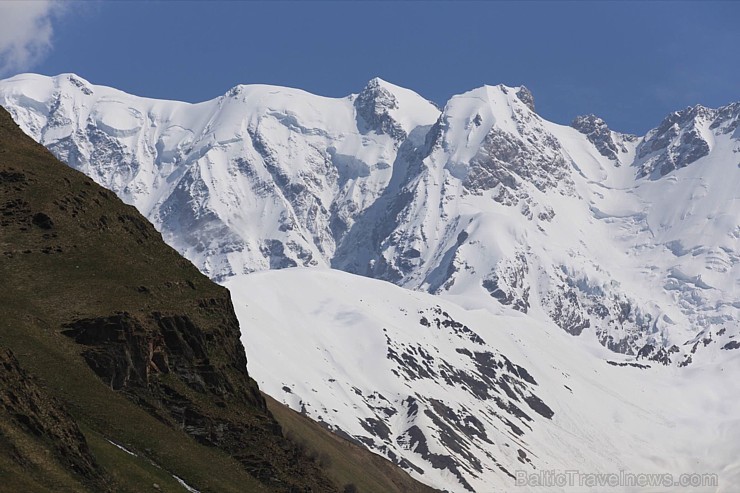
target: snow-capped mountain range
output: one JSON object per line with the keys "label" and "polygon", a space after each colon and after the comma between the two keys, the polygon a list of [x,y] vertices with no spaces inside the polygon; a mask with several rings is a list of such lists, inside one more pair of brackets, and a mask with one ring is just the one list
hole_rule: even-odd
{"label": "snow-capped mountain range", "polygon": [[[413,92],[375,78],[357,94],[335,99],[275,86],[236,86],[217,99],[197,104],[139,98],[68,74],[52,77],[24,74],[0,82],[0,102],[27,134],[137,208],[163,233],[164,239],[207,274],[231,288],[243,326],[253,372],[267,392],[370,447],[436,487],[486,491],[486,485],[506,485],[516,468],[565,467],[575,454],[594,470],[603,470],[615,461],[633,469],[644,459],[691,449],[683,436],[659,441],[677,422],[701,410],[662,414],[661,403],[680,401],[680,394],[656,389],[669,381],[733,366],[740,339],[740,102],[716,109],[697,106],[673,113],[643,137],[617,133],[595,115],[577,117],[570,127],[546,121],[536,113],[533,95],[524,87],[485,86],[451,98],[442,109]],[[407,290],[325,269],[258,274],[252,272],[292,267],[331,268],[391,282]],[[278,357],[254,348],[281,344],[281,337],[301,342]],[[624,420],[607,435],[614,448],[595,438],[611,418]],[[718,454],[708,454],[705,465],[738,471]],[[645,441],[644,454],[628,456],[631,439]],[[343,333],[341,327],[357,324],[363,335]],[[693,392],[701,393],[703,377],[689,380]],[[633,401],[637,387],[651,396]],[[324,324],[327,330],[307,330],[311,324]],[[668,468],[678,471],[687,454]],[[562,376],[577,373],[575,386]],[[647,426],[659,434],[646,441]],[[249,332],[255,321],[266,329]]]}

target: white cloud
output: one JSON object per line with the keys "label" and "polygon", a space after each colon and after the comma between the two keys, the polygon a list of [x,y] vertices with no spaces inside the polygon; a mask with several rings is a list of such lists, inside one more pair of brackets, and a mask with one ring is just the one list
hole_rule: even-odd
{"label": "white cloud", "polygon": [[52,22],[57,14],[61,11],[63,4],[52,0],[0,0],[0,75],[12,72],[27,70],[42,59],[52,47],[52,39],[53,31]]}

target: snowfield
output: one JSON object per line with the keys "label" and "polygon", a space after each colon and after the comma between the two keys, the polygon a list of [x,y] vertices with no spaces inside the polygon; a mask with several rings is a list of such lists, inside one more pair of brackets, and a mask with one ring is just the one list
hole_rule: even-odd
{"label": "snowfield", "polygon": [[72,73],[49,77],[26,73],[0,82],[0,102],[25,132],[61,159],[137,207],[162,232],[164,239],[207,275],[231,288],[250,357],[250,371],[269,394],[397,463],[424,482],[451,491],[510,490],[518,471],[577,470],[595,472],[717,473],[724,492],[740,481],[737,459],[737,369],[740,338],[740,102],[714,109],[696,106],[672,113],[643,137],[614,132],[596,115],[579,116],[569,127],[546,121],[537,114],[534,97],[525,87],[484,86],[453,97],[441,109],[414,92],[377,79],[345,98],[324,98],[296,89],[262,85],[237,85],[219,98],[196,104],[142,98],[88,82]]}
{"label": "snowfield", "polygon": [[[651,363],[649,368],[622,356],[614,355],[595,342],[574,338],[551,323],[540,323],[515,312],[503,315],[485,309],[467,310],[442,297],[403,289],[383,281],[360,277],[334,270],[296,268],[235,277],[227,281],[242,328],[251,371],[264,391],[318,421],[404,466],[411,475],[437,488],[453,491],[605,491],[601,488],[514,487],[517,472],[556,471],[658,473],[664,474],[711,473],[719,476],[719,487],[689,488],[685,491],[734,491],[740,477],[739,359],[729,352],[710,364],[679,368]],[[619,491],[667,491],[664,487],[653,489],[615,489]]]}

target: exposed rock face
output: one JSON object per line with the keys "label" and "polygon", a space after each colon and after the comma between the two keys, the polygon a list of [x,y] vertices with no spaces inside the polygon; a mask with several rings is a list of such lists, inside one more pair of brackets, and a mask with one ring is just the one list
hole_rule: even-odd
{"label": "exposed rock face", "polygon": [[[288,453],[288,463],[279,465],[314,474],[298,450],[291,450],[291,444],[283,440],[280,426],[271,418],[258,388],[246,371],[246,359],[239,341],[239,327],[230,302],[228,298],[200,300],[199,309],[207,316],[221,321],[214,332],[206,333],[187,315],[154,313],[142,318],[125,312],[105,317],[77,320],[66,324],[62,333],[84,347],[82,355],[92,370],[113,390],[122,392],[161,420],[181,429],[202,444],[220,448],[235,456],[254,477],[281,491],[292,491],[297,486],[276,478],[282,474],[260,449],[269,446],[269,441],[280,443]],[[237,410],[246,403],[263,414],[258,421],[242,418]],[[225,366],[211,361],[214,353],[228,356]],[[219,412],[202,403],[198,395],[208,396],[206,402],[213,402]],[[321,491],[333,491],[334,486],[326,480],[320,485]],[[176,376],[185,388],[164,377],[169,374]]]}
{"label": "exposed rock face", "polygon": [[[529,182],[542,192],[560,186],[564,191],[572,187],[572,181],[569,175],[569,165],[562,155],[560,143],[552,134],[545,129],[540,118],[533,112],[534,104],[532,94],[522,85],[514,95],[511,88],[501,85],[473,93],[476,98],[487,97],[493,105],[501,104],[498,100],[502,99],[508,106],[506,113],[507,125],[495,124],[488,131],[468,165],[464,184],[470,192],[477,193],[491,189],[500,184],[509,189],[516,191],[522,188],[522,182]],[[450,125],[461,124],[450,119],[455,109],[447,109],[441,119],[448,119]],[[459,144],[459,142],[443,142],[442,147],[448,148]],[[493,114],[492,118],[495,123],[503,115]],[[478,117],[483,122],[479,112]]]}
{"label": "exposed rock face", "polygon": [[505,305],[509,305],[516,310],[526,313],[530,306],[529,297],[530,287],[527,283],[528,266],[525,252],[521,252],[513,259],[500,262],[490,276],[483,280],[482,285],[489,293],[493,297],[501,303]]}
{"label": "exposed rock face", "polygon": [[493,188],[500,184],[511,190],[519,190],[522,180],[529,181],[542,191],[556,187],[559,183],[570,185],[567,163],[559,154],[560,147],[556,140],[544,133],[526,133],[520,137],[499,129],[492,129],[483,142],[479,153],[471,161],[469,174],[465,184],[471,191],[479,192]]}
{"label": "exposed rock face", "polygon": [[230,369],[238,372],[248,381],[244,353],[240,351],[238,323],[234,316],[228,317],[231,306],[228,300],[211,299],[201,301],[200,306],[202,310],[216,316],[227,314],[218,332],[206,335],[187,315],[165,315],[156,311],[142,321],[126,312],[110,316],[91,319],[82,319],[66,324],[62,333],[87,348],[81,354],[98,376],[115,390],[143,390],[150,393],[159,383],[158,376],[172,372],[178,376],[190,387],[197,392],[214,394],[214,398],[225,399],[243,398],[259,409],[266,410],[263,400],[254,385],[245,386],[232,382],[233,378],[223,370],[212,365],[209,358],[210,348],[215,347],[226,349],[230,357]]}
{"label": "exposed rock face", "polygon": [[720,108],[717,110],[715,119],[710,125],[710,130],[717,130],[724,135],[736,132],[737,129],[740,125],[740,102],[736,102]]}
{"label": "exposed rock face", "polygon": [[[359,95],[355,98],[354,105],[358,115],[362,120],[366,129],[382,134],[389,135],[399,142],[405,139],[408,136],[399,123],[395,121],[388,112],[398,108],[398,104],[396,99],[391,92],[382,87],[380,80],[376,78],[371,80]],[[362,128],[362,124],[358,127]]]}
{"label": "exposed rock face", "polygon": [[596,147],[600,154],[612,160],[617,160],[619,150],[612,137],[612,133],[604,120],[592,114],[576,117],[571,124],[572,127],[585,135]]}
{"label": "exposed rock face", "polygon": [[522,103],[523,103],[533,112],[535,112],[535,104],[534,97],[530,90],[524,86],[520,86],[519,90],[516,93],[516,95]]}
{"label": "exposed rock face", "polygon": [[709,154],[710,147],[702,132],[703,127],[712,125],[717,115],[717,111],[699,105],[671,114],[655,129],[650,131],[638,148],[637,157],[642,160],[640,170],[641,176],[661,177],[674,170],[682,168]]}
{"label": "exposed rock face", "polygon": [[[355,390],[375,416],[361,423],[368,435],[355,438],[385,454],[407,470],[421,470],[422,465],[414,462],[415,457],[406,454],[407,449],[417,453],[435,469],[439,469],[453,475],[465,490],[475,491],[465,478],[483,474],[483,450],[488,444],[513,438],[526,442],[534,415],[549,420],[555,413],[538,395],[538,385],[527,369],[514,363],[502,353],[492,349],[475,330],[456,320],[439,306],[419,311],[419,337],[429,334],[447,334],[454,343],[454,357],[444,356],[438,350],[425,345],[423,341],[412,342],[395,340],[386,334],[386,357],[393,367],[392,373],[412,390],[416,386],[437,386],[450,392],[458,388],[485,406],[486,412],[474,413],[460,402],[450,399],[437,399],[413,390],[401,403],[398,396],[385,397],[379,391],[367,396]],[[439,436],[431,436],[415,424],[404,427],[398,424],[426,420],[431,421]],[[512,479],[513,473],[493,458],[492,464]],[[507,438],[489,436],[487,431],[505,429]],[[407,455],[405,460],[396,459],[401,455]],[[446,453],[432,452],[441,449]],[[398,415],[405,419],[399,422]]]}

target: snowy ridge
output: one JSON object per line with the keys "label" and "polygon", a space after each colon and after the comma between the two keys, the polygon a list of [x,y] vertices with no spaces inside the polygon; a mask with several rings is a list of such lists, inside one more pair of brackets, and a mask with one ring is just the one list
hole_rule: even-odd
{"label": "snowy ridge", "polygon": [[299,90],[259,85],[234,87],[223,96],[200,104],[193,104],[137,98],[107,87],[95,86],[72,74],[51,78],[24,74],[4,82],[1,101],[28,134],[44,144],[62,160],[84,172],[140,210],[163,232],[164,238],[215,280],[255,270],[300,265],[327,265],[341,231],[351,226],[354,217],[368,206],[387,184],[400,142],[420,126],[434,124],[439,112],[433,105],[411,92],[375,78],[360,95],[337,99],[314,96]]}

